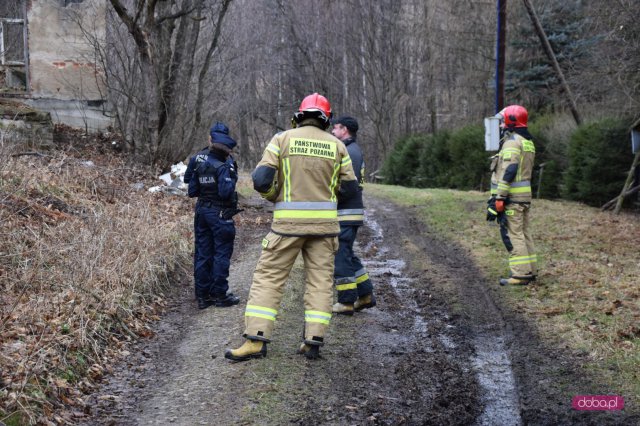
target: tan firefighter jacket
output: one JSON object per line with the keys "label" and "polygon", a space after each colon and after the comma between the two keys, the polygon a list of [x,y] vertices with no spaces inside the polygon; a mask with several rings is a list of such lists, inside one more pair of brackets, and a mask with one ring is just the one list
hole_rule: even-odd
{"label": "tan firefighter jacket", "polygon": [[319,235],[326,236],[337,236],[340,231],[337,212],[337,195],[338,191],[345,196],[352,196],[358,188],[358,183],[345,145],[337,138],[313,124],[320,124],[314,118],[302,122],[300,127],[276,134],[271,140],[265,150],[262,158],[252,175],[255,189],[266,199],[275,202],[274,218],[271,229],[280,235],[301,236]]}
{"label": "tan firefighter jacket", "polygon": [[531,181],[534,164],[535,154],[535,146],[533,141],[527,139],[516,133],[510,133],[506,138],[497,156],[497,163],[494,171],[497,182],[496,196],[514,202],[530,202],[532,198],[531,187]]}

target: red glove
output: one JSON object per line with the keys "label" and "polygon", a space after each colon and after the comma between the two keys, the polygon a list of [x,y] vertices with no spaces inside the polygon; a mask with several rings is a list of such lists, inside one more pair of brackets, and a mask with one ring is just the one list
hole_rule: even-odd
{"label": "red glove", "polygon": [[505,208],[503,199],[496,199],[495,203],[496,209],[497,212],[500,213],[504,212]]}

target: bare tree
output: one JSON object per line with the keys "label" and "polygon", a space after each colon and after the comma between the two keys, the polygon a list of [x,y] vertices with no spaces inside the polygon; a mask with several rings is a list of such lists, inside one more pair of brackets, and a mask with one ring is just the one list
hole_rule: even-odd
{"label": "bare tree", "polygon": [[[194,143],[179,143],[202,135],[203,105],[207,90],[206,79],[212,61],[212,57],[219,44],[222,24],[232,0],[187,0],[175,1],[139,0],[130,10],[122,0],[110,0],[114,14],[111,21],[113,25],[105,57],[107,61],[116,58],[119,67],[108,71],[116,111],[119,117],[118,121],[127,137],[134,153],[150,162],[168,163],[188,154]],[[130,36],[134,47],[122,36],[122,26]]]}

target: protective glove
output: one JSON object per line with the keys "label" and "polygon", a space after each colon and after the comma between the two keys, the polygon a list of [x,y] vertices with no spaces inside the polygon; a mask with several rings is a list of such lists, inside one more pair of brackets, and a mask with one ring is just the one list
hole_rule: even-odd
{"label": "protective glove", "polygon": [[486,220],[490,222],[494,221],[498,218],[498,213],[496,209],[496,201],[495,197],[491,197],[487,202],[487,213]]}

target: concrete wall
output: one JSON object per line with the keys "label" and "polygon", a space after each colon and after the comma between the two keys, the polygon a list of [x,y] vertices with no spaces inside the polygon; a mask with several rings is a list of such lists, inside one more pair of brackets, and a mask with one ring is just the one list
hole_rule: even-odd
{"label": "concrete wall", "polygon": [[29,67],[31,94],[27,103],[32,106],[50,112],[53,120],[77,127],[84,127],[94,130],[104,128],[111,124],[111,120],[103,114],[105,88],[102,87],[101,78],[103,72],[94,53],[94,49],[82,33],[79,24],[99,40],[105,40],[107,0],[77,0],[73,2],[66,0],[29,0],[27,4]]}

